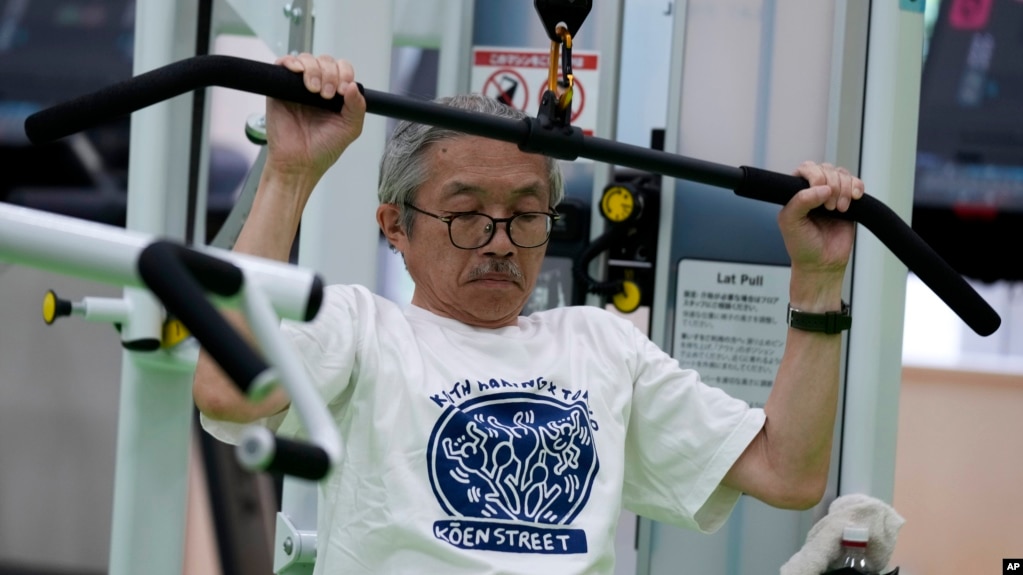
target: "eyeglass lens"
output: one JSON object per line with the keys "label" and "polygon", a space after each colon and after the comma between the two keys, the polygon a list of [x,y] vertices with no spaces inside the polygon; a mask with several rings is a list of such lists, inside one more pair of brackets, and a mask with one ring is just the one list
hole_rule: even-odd
{"label": "eyeglass lens", "polygon": [[[467,249],[475,249],[489,242],[494,233],[495,221],[491,218],[482,214],[461,214],[451,219],[450,223],[451,239],[456,246]],[[545,214],[526,213],[517,215],[510,220],[508,230],[512,243],[520,247],[535,247],[545,243],[549,235],[551,227],[551,217]]]}

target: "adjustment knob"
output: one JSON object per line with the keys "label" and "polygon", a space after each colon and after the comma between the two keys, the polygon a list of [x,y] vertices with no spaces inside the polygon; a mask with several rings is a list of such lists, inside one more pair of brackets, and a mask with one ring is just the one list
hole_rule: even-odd
{"label": "adjustment knob", "polygon": [[615,224],[630,222],[637,220],[642,212],[643,197],[637,193],[629,186],[617,184],[605,188],[600,203],[601,214],[609,221]]}
{"label": "adjustment knob", "polygon": [[44,296],[42,307],[42,311],[44,322],[48,325],[52,324],[59,317],[71,316],[73,308],[72,302],[65,300],[59,298],[53,290],[48,290]]}
{"label": "adjustment knob", "polygon": [[630,280],[624,280],[622,284],[622,291],[612,296],[612,303],[617,310],[622,313],[631,313],[637,309],[642,301],[642,294],[638,284]]}

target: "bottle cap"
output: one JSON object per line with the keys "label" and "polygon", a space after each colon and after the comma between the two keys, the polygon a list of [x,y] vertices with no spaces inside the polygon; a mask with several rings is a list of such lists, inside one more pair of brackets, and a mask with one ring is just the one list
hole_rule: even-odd
{"label": "bottle cap", "polygon": [[843,531],[843,540],[845,541],[866,543],[869,539],[869,528],[858,526],[846,526]]}

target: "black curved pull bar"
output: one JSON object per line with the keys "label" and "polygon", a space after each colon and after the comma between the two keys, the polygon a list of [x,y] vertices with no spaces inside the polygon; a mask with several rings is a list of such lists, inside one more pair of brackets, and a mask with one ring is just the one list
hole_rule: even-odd
{"label": "black curved pull bar", "polygon": [[206,349],[240,390],[245,394],[255,381],[268,371],[269,366],[227,322],[206,297],[204,289],[222,296],[233,296],[243,288],[243,272],[231,263],[200,253],[172,242],[160,240],[152,243],[141,252],[137,264],[140,277],[146,285],[161,301],[168,312],[180,320]]}
{"label": "black curved pull bar", "polygon": [[[243,288],[244,274],[239,268],[230,263],[169,241],[158,240],[146,247],[140,254],[137,264],[140,276],[149,289],[162,301],[167,310],[183,323],[216,361],[244,394],[256,380],[268,372],[269,366],[223,317],[207,299],[204,290],[223,296],[233,296]],[[311,480],[319,480],[330,471],[330,458],[321,446],[274,437],[269,454],[260,467]]]}
{"label": "black curved pull bar", "polygon": [[[371,90],[359,85],[370,113],[439,126],[464,133],[513,143],[523,150],[565,159],[586,158],[733,190],[739,195],[783,205],[807,183],[796,177],[748,167],[733,167],[584,135],[576,128],[558,128],[539,118],[514,120],[464,111],[433,103]],[[25,121],[26,135],[34,144],[55,140],[167,99],[205,86],[222,86],[337,111],[343,104],[341,97],[327,100],[306,90],[300,76],[282,67],[233,57],[210,55],[182,60],[106,88],[33,114]],[[1001,319],[970,285],[883,203],[865,195],[843,215],[865,226],[979,335],[989,335],[998,329]]]}

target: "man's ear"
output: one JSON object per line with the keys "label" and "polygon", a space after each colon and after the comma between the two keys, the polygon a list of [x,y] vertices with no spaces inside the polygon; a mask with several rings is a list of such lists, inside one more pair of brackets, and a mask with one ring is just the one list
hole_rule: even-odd
{"label": "man's ear", "polygon": [[399,252],[404,252],[408,240],[405,231],[401,226],[400,211],[397,205],[392,203],[388,203],[379,205],[377,211],[377,219],[379,227],[391,246],[392,246]]}

